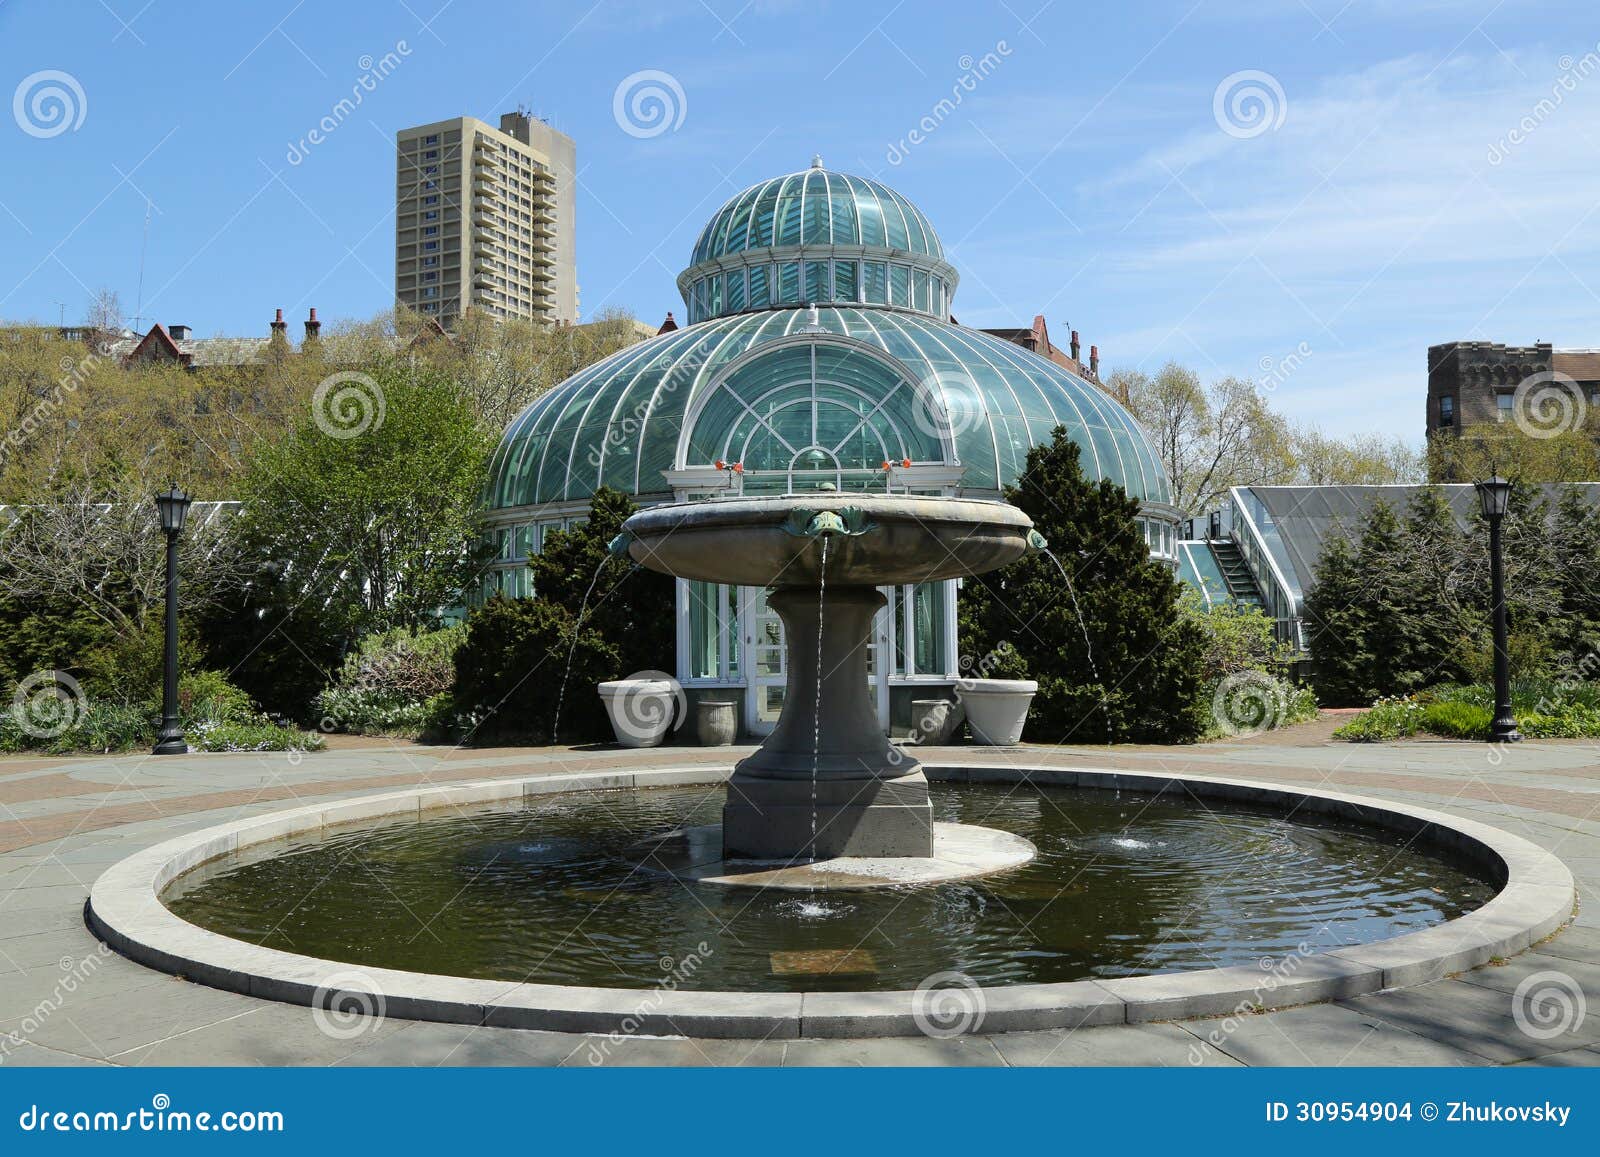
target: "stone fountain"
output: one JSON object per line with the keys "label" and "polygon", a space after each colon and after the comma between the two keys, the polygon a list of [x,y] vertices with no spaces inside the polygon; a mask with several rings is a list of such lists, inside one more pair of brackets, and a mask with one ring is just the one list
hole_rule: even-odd
{"label": "stone fountain", "polygon": [[759,750],[737,764],[729,784],[720,836],[722,861],[811,862],[838,859],[933,859],[937,832],[932,817],[927,780],[918,761],[884,735],[870,691],[867,661],[874,615],[887,601],[876,587],[976,575],[1008,565],[1044,544],[1024,512],[1004,502],[911,495],[823,494],[737,498],[657,506],[631,516],[615,546],[644,567],[687,579],[772,589],[767,601],[785,625],[788,679],[780,719]]}

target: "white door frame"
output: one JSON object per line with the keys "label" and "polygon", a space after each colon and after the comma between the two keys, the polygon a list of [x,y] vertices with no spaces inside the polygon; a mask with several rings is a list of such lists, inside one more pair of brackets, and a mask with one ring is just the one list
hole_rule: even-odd
{"label": "white door frame", "polygon": [[[740,649],[740,671],[745,683],[745,729],[753,736],[763,737],[771,733],[772,724],[760,720],[758,709],[764,686],[787,683],[787,653],[783,655],[783,674],[760,676],[757,671],[752,606],[757,596],[765,593],[760,587],[740,587],[737,601],[739,618],[736,627],[736,641]],[[890,674],[893,669],[893,649],[896,645],[892,594],[887,605],[875,614],[873,624],[874,657],[877,667],[874,683],[874,700],[880,724],[887,734],[890,722]],[[893,588],[884,588],[887,594]]]}

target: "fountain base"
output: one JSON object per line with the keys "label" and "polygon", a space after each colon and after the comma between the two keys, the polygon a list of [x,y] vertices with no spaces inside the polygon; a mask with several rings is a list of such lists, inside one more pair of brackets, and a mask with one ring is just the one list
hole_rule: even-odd
{"label": "fountain base", "polygon": [[915,770],[890,780],[875,775],[817,778],[761,778],[740,768],[728,783],[728,796],[723,813],[724,859],[815,860],[846,856],[889,857],[927,857],[933,855],[933,820],[927,781],[918,764],[908,758],[904,762]]}
{"label": "fountain base", "polygon": [[723,858],[724,828],[714,824],[680,829],[635,845],[633,856],[641,868],[700,884],[805,891],[844,891],[938,883],[1000,872],[1025,864],[1036,856],[1036,847],[1026,838],[1001,830],[965,824],[940,822],[931,825],[931,856],[839,856],[803,862],[784,860],[732,860]]}

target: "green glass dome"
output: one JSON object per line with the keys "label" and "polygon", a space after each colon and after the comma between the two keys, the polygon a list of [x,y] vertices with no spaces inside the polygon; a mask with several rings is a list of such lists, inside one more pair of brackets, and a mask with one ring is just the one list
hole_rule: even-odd
{"label": "green glass dome", "polygon": [[601,484],[650,502],[671,498],[674,486],[663,472],[706,475],[720,464],[741,463],[746,493],[797,488],[797,471],[848,490],[883,486],[882,461],[909,462],[931,482],[959,486],[965,493],[990,496],[1017,479],[1031,447],[1047,441],[1059,423],[1079,445],[1087,475],[1112,480],[1144,503],[1171,504],[1171,488],[1159,458],[1138,423],[1106,392],[1054,363],[993,335],[909,312],[883,308],[825,306],[812,309],[774,309],[717,318],[641,342],[582,371],[532,404],[509,427],[493,461],[491,506],[508,511],[584,500]]}
{"label": "green glass dome", "polygon": [[937,234],[922,212],[903,196],[876,181],[823,169],[819,159],[810,169],[761,182],[737,194],[712,216],[694,247],[691,265],[744,251],[790,245],[857,245],[945,259]]}
{"label": "green glass dome", "polygon": [[698,237],[689,266],[677,279],[691,322],[782,306],[826,304],[881,306],[946,318],[958,278],[927,218],[907,199],[876,181],[824,169],[818,157],[811,168],[756,184],[732,198],[716,212]]}

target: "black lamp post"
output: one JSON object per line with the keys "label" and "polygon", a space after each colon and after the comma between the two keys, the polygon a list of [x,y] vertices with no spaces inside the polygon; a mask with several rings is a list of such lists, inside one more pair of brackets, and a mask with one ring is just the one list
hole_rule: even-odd
{"label": "black lamp post", "polygon": [[165,639],[163,716],[153,754],[184,754],[188,751],[178,710],[178,537],[183,529],[192,499],[174,483],[166,490],[153,496],[159,515],[161,528],[166,535],[167,547],[165,586]]}
{"label": "black lamp post", "polygon": [[1508,632],[1501,536],[1501,523],[1507,511],[1512,482],[1495,474],[1491,478],[1473,483],[1479,495],[1483,515],[1489,526],[1493,624],[1495,711],[1490,738],[1492,742],[1517,742],[1521,739],[1512,710],[1510,690]]}

